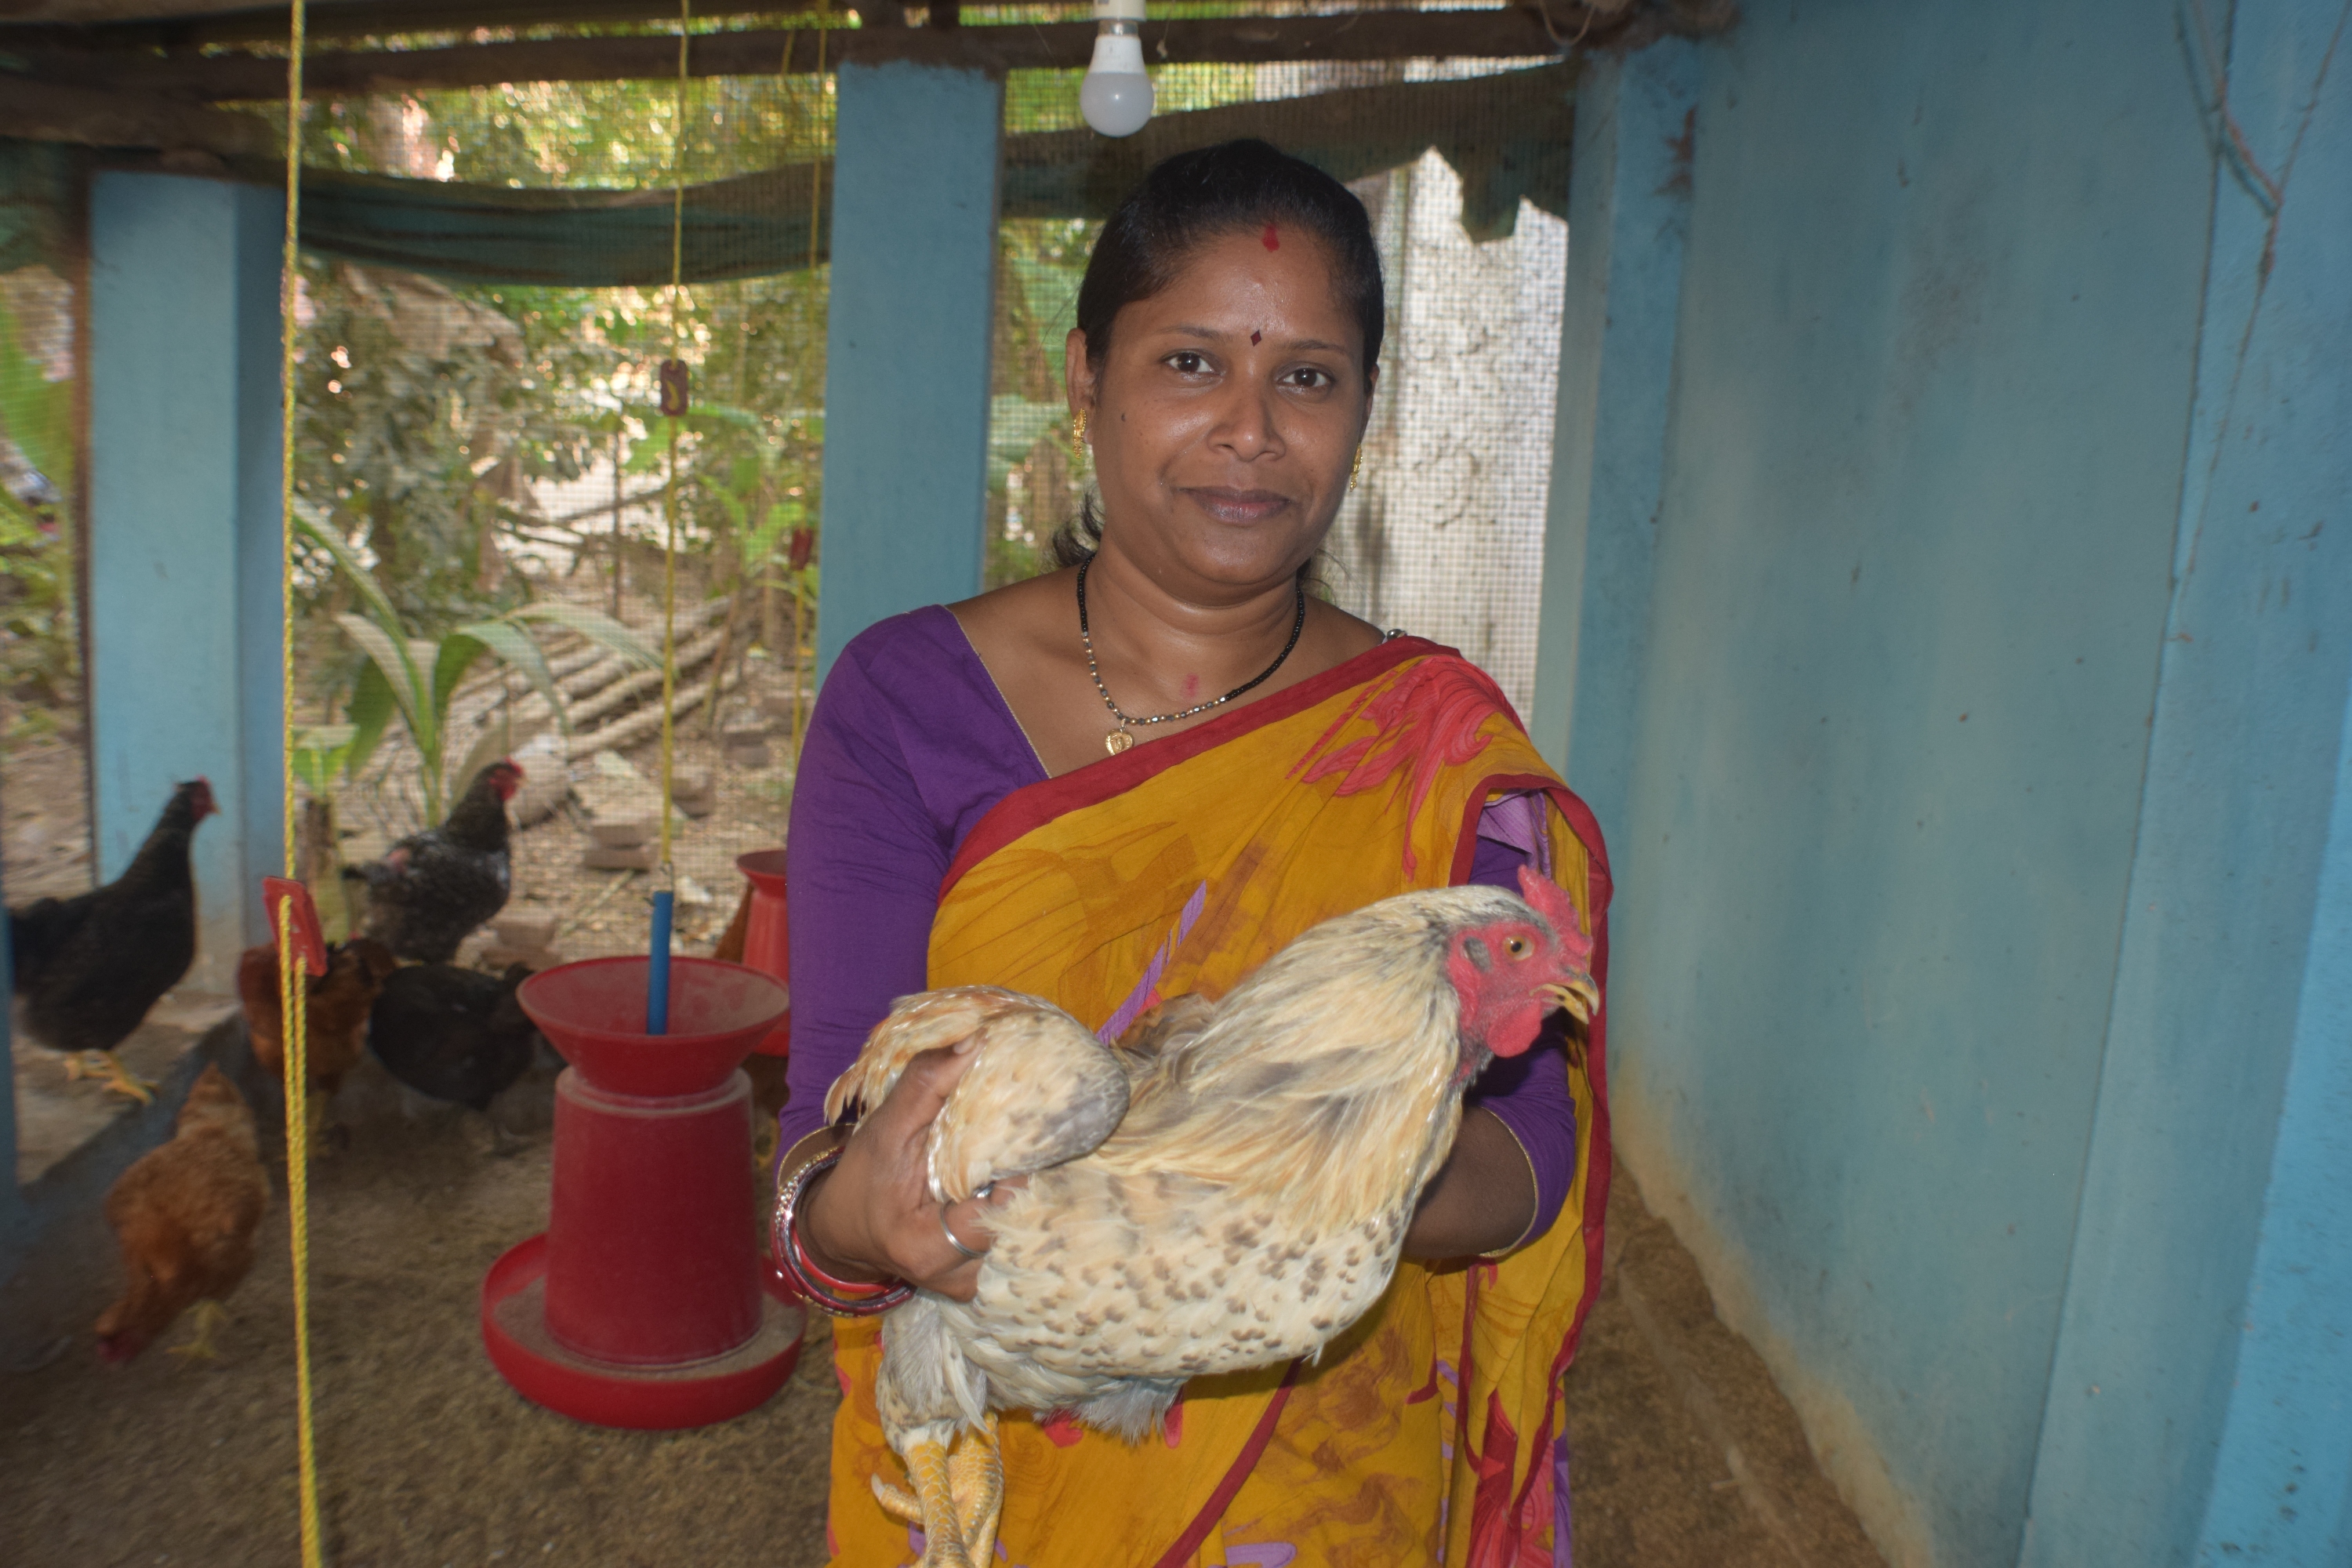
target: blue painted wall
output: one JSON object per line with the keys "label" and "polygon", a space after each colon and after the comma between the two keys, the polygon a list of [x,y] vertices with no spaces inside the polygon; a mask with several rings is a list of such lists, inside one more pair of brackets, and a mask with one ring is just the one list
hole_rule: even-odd
{"label": "blue painted wall", "polygon": [[1696,44],[1673,39],[1634,53],[1589,58],[1578,75],[1568,258],[1535,691],[1528,720],[1529,735],[1558,769],[1574,769],[1577,787],[1612,841],[1624,829],[1635,710],[1648,639],[1665,430],[1688,221],[1701,53]]}
{"label": "blue painted wall", "polygon": [[195,836],[202,947],[189,984],[226,991],[238,949],[265,936],[257,879],[282,865],[279,665],[278,268],[283,205],[274,193],[220,182],[153,174],[104,174],[94,179],[90,200],[89,647],[95,847],[101,879],[121,874],[179,779],[206,775],[222,811]]}
{"label": "blue painted wall", "polygon": [[2189,16],[2192,81],[2204,102],[2230,107],[2215,135],[2238,153],[2220,171],[2197,386],[2144,802],[2075,1253],[2035,1482],[2027,1563],[2255,1562],[2338,1568],[2352,1562],[2352,806],[2343,749],[2352,650],[2352,98],[2343,2],[2262,5]]}
{"label": "blue painted wall", "polygon": [[[1727,1318],[1759,1344],[1805,1416],[1818,1451],[1893,1557],[1916,1563],[2008,1564],[2017,1558],[2060,1319],[2122,931],[2179,500],[2213,194],[2213,165],[2168,8],[2110,0],[1923,8],[1799,2],[1748,9],[1736,32],[1705,45],[1649,607],[1629,722],[1578,698],[1570,777],[1629,780],[1616,849],[1615,1091],[1628,1163],[1698,1252]],[[1630,514],[1588,523],[1629,550]]]}
{"label": "blue painted wall", "polygon": [[978,72],[898,62],[842,68],[837,79],[836,176],[832,223],[822,551],[816,662],[820,680],[843,645],[875,620],[926,605],[966,598],[981,589],[1003,81]]}

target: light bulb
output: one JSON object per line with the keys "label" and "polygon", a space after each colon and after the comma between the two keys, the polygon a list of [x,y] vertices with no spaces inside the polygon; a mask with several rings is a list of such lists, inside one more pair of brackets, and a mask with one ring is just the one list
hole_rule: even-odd
{"label": "light bulb", "polygon": [[1154,108],[1153,89],[1144,66],[1139,28],[1144,15],[1143,0],[1093,0],[1098,30],[1091,62],[1081,85],[1079,101],[1082,116],[1092,129],[1106,136],[1123,137],[1138,132],[1150,119]]}

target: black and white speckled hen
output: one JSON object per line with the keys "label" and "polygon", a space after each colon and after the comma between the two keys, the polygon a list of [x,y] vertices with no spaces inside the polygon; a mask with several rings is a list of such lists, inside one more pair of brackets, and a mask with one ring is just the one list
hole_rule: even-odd
{"label": "black and white speckled hen", "polygon": [[521,768],[508,759],[484,768],[442,825],[400,840],[381,861],[344,868],[343,877],[366,885],[366,934],[389,946],[400,958],[446,963],[454,959],[461,942],[502,910],[511,890],[507,804],[525,776]]}
{"label": "black and white speckled hen", "polygon": [[876,1397],[886,1435],[908,1468],[914,1496],[875,1481],[882,1505],[924,1530],[926,1568],[977,1568],[991,1562],[1001,1492],[993,1411],[1072,1412],[1079,1421],[1135,1440],[1160,1421],[1187,1379],[1312,1357],[1375,1303],[1390,1283],[1418,1199],[1453,1150],[1465,1088],[1492,1057],[1525,1053],[1555,1006],[1588,1020],[1598,1001],[1590,942],[1563,891],[1523,872],[1524,898],[1478,886],[1406,893],[1312,927],[1214,1005],[1187,997],[1149,1040],[1106,1047],[1078,1021],[1041,1000],[991,987],[957,988],[902,999],[827,1096],[827,1117],[880,1102],[916,1053],[969,1038],[973,1058],[932,1126],[926,1153],[932,1197],[954,1203],[1015,1174],[1031,1179],[988,1218],[993,1238],[968,1304],[924,1290],[889,1314]]}
{"label": "black and white speckled hen", "polygon": [[108,1089],[144,1102],[152,1100],[152,1086],[132,1076],[113,1055],[161,997],[184,976],[196,950],[196,899],[189,850],[196,825],[217,809],[207,780],[200,778],[179,784],[129,868],[112,882],[70,900],[45,898],[10,914],[10,945],[15,989],[25,1001],[25,1024],[37,1041],[69,1055],[68,1071],[78,1077],[89,1070],[106,1079]]}

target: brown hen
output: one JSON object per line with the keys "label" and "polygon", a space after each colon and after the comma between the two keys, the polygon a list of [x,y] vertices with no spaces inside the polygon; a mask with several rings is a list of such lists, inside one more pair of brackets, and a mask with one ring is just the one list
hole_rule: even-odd
{"label": "brown hen", "polygon": [[202,1307],[196,1337],[173,1353],[211,1359],[210,1334],[221,1303],[241,1281],[256,1260],[255,1235],[268,1205],[269,1183],[259,1157],[253,1114],[220,1068],[208,1066],[196,1080],[177,1119],[175,1138],[137,1160],[117,1181],[107,1196],[104,1213],[117,1237],[127,1277],[126,1291],[96,1322],[100,1353],[110,1363],[132,1358],[193,1304]]}
{"label": "brown hen", "polygon": [[971,1061],[929,1134],[929,1184],[940,1203],[961,1201],[1016,1174],[1031,1180],[989,1218],[993,1238],[968,1304],[925,1290],[890,1314],[877,1394],[885,1434],[908,1468],[913,1495],[875,1480],[882,1505],[926,1532],[925,1568],[976,1568],[992,1561],[1003,1479],[994,1447],[994,1411],[1062,1412],[1133,1441],[1158,1425],[1187,1379],[1313,1357],[1378,1300],[1391,1279],[1417,1202],[1453,1149],[1465,1089],[1492,1056],[1524,1053],[1555,1006],[1588,1020],[1598,1003],[1590,942],[1560,889],[1523,872],[1525,898],[1472,886],[1409,893],[1325,922],[1302,934],[1215,1005],[1182,998],[1117,1051],[1049,1003],[990,987],[959,988],[902,999],[827,1096],[828,1117],[881,1101],[913,1055],[971,1037]]}
{"label": "brown hen", "polygon": [[[305,978],[306,1108],[313,1149],[319,1147],[329,1102],[364,1055],[371,1009],[398,964],[388,946],[361,936],[328,949],[328,973]],[[274,944],[261,944],[247,950],[240,956],[236,982],[255,1059],[264,1069],[282,1081],[287,1068],[279,971]]]}

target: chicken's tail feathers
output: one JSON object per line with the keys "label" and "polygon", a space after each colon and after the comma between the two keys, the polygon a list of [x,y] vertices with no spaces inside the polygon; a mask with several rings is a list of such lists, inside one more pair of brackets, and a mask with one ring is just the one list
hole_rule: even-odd
{"label": "chicken's tail feathers", "polygon": [[989,1389],[985,1374],[966,1356],[945,1321],[940,1299],[919,1292],[914,1300],[891,1313],[889,1332],[885,1336],[883,1374],[876,1388],[877,1410],[887,1431],[896,1428],[902,1432],[923,1424],[957,1419],[976,1429],[985,1426]]}
{"label": "chicken's tail feathers", "polygon": [[7,923],[14,987],[20,993],[34,982],[53,953],[68,939],[79,918],[74,904],[46,896],[21,909],[8,911]]}
{"label": "chicken's tail feathers", "polygon": [[1181,1394],[1184,1380],[1133,1378],[1123,1380],[1080,1405],[1072,1413],[1081,1424],[1118,1436],[1129,1443],[1137,1443],[1162,1429],[1167,1415]]}

